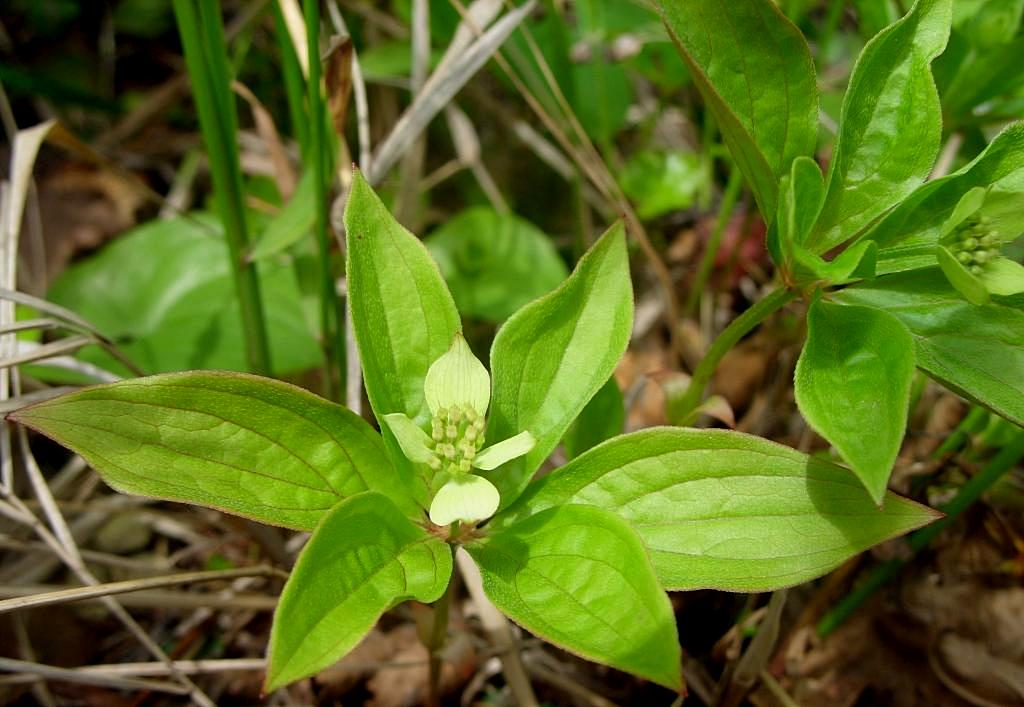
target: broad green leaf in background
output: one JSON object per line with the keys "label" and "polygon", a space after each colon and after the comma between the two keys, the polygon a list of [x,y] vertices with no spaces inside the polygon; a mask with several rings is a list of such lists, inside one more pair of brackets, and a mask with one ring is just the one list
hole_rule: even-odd
{"label": "broad green leaf in background", "polygon": [[461,314],[468,317],[497,322],[503,321],[524,305],[557,287],[568,275],[567,268],[549,238],[529,222],[511,214],[501,214],[488,207],[474,207],[460,213],[433,232],[424,242],[437,262]]}
{"label": "broad green leaf in background", "polygon": [[869,38],[882,31],[886,27],[899,19],[900,14],[892,0],[853,0],[853,4],[857,14],[857,29],[865,38]]}
{"label": "broad green leaf in background", "polygon": [[648,429],[611,439],[530,485],[519,501],[492,521],[495,528],[515,527],[516,521],[564,504],[585,504],[612,510],[636,528],[647,547],[662,585],[669,590],[716,589],[745,592],[767,591],[804,582],[824,574],[848,558],[880,542],[933,521],[940,515],[930,509],[887,492],[881,509],[846,469],[760,438],[726,430],[667,427]]}
{"label": "broad green leaf in background", "polygon": [[[991,114],[998,120],[998,116],[1015,114],[1002,110],[998,102],[1000,98],[1010,98],[1024,83],[1024,74],[1020,71],[1019,60],[1024,52],[1024,36],[1013,37],[1018,27],[1005,23],[1010,33],[991,32],[978,34],[970,31],[973,23],[967,22],[966,26],[954,27],[947,49],[935,62],[935,72],[945,115],[951,119],[947,130],[966,123],[975,123]],[[1019,0],[989,0],[987,4],[1004,8],[1014,5],[1019,9],[1024,3]],[[958,2],[954,4],[954,14],[966,3]],[[1005,19],[1013,20],[1012,15],[1004,15]]]}
{"label": "broad green leaf in background", "polygon": [[480,567],[485,593],[502,612],[536,635],[568,651],[648,679],[677,691],[681,688],[680,655],[673,612],[667,596],[661,588],[639,536],[625,522],[607,510],[580,505],[565,505],[530,516],[465,547]]}
{"label": "broad green leaf in background", "polygon": [[730,2],[693,2],[689,0],[659,0],[665,22],[683,54],[696,83],[718,122],[724,138],[755,195],[763,217],[769,223],[776,214],[778,180],[789,171],[793,158],[812,155],[816,142],[818,118],[818,95],[812,58],[806,42],[799,31],[770,0],[737,0]]}
{"label": "broad green leaf in background", "polygon": [[941,136],[941,111],[938,94],[930,70],[930,62],[943,51],[948,37],[951,18],[951,0],[919,0],[907,15],[871,40],[858,58],[845,96],[828,177],[828,192],[815,235],[808,243],[812,251],[822,253],[846,241],[917,188],[926,179],[938,152]]}
{"label": "broad green leaf in background", "polygon": [[970,305],[950,284],[936,267],[882,278],[846,289],[835,295],[836,301],[886,310],[900,320],[910,331],[914,341],[918,366],[941,383],[1020,425],[1024,425],[1024,298],[997,299],[984,306]]}
{"label": "broad green leaf in background", "polygon": [[690,208],[708,180],[708,172],[696,153],[681,151],[658,152],[654,151],[644,151],[632,156],[626,164],[619,179],[624,191],[637,206],[638,215],[644,219],[651,219],[671,212]]}
{"label": "broad green leaf in background", "polygon": [[597,392],[580,413],[567,432],[563,440],[566,456],[571,459],[604,441],[622,433],[625,422],[625,409],[623,395],[616,380],[613,375]]}
{"label": "broad green leaf in background", "polygon": [[629,107],[632,100],[632,87],[624,66],[609,59],[604,51],[597,50],[587,60],[573,63],[569,69],[573,86],[573,108],[583,128],[591,138],[599,143],[609,143],[625,124]]}
{"label": "broad green leaf in background", "polygon": [[811,427],[828,440],[849,464],[877,503],[882,503],[890,474],[905,433],[915,363],[912,338],[904,325],[891,315],[873,308],[833,304],[819,300],[809,307],[807,340],[796,367],[795,394],[799,409]]}
{"label": "broad green leaf in background", "polygon": [[323,519],[302,552],[280,598],[271,633],[265,688],[267,692],[313,674],[340,659],[363,638],[385,611],[409,598],[428,603],[437,600],[447,588],[452,570],[452,549],[442,540],[408,521],[388,498],[376,493],[363,493],[338,504]]}
{"label": "broad green leaf in background", "polygon": [[341,500],[367,490],[381,491],[409,512],[415,508],[407,490],[389,462],[379,436],[365,421],[346,409],[289,384],[242,374],[215,372],[185,372],[140,378],[81,390],[18,410],[10,418],[42,433],[83,456],[113,488],[123,492],[208,506],[274,525],[305,530],[313,528],[325,512]]}
{"label": "broad green leaf in background", "polygon": [[1015,123],[1000,133],[975,160],[955,173],[926,183],[918,189],[868,231],[862,238],[876,241],[879,245],[878,274],[885,274],[935,265],[935,250],[943,226],[963,196],[975,187],[992,187],[986,201],[1005,201],[1010,205],[1000,217],[1008,230],[1024,224],[1013,220],[1013,213],[1019,219],[1024,210],[1024,123]]}
{"label": "broad green leaf in background", "polygon": [[378,420],[388,413],[403,413],[422,426],[431,418],[423,392],[424,379],[430,365],[448,351],[457,332],[461,330],[459,314],[436,264],[422,242],[397,222],[360,173],[356,171],[345,212],[348,290],[353,322],[363,368],[367,394]]}
{"label": "broad green leaf in background", "polygon": [[315,183],[313,170],[307,170],[301,177],[290,200],[273,219],[269,221],[252,246],[250,256],[251,260],[258,260],[281,252],[312,233],[315,219]]}
{"label": "broad green leaf in background", "polygon": [[528,430],[537,441],[531,452],[502,466],[492,477],[506,506],[517,497],[529,479],[562,438],[569,425],[612,374],[628,343],[632,328],[633,300],[624,227],[619,223],[611,227],[580,261],[572,275],[555,291],[521,309],[499,330],[491,350],[493,392],[487,436],[490,444]]}
{"label": "broad green leaf in background", "polygon": [[[185,217],[148,223],[120,237],[93,256],[69,267],[52,285],[47,297],[90,321],[125,352],[130,359],[149,374],[199,368],[247,371],[240,316],[227,254],[218,221],[200,213]],[[304,320],[294,273],[288,264],[271,262],[262,263],[259,270],[273,364],[276,373],[299,371],[321,364],[322,355],[313,332]],[[84,350],[80,356],[107,369],[124,372],[123,367],[99,349]]]}
{"label": "broad green leaf in background", "polygon": [[[423,428],[431,417],[424,394],[424,380],[430,365],[448,351],[461,325],[459,314],[437,266],[422,242],[398,223],[360,173],[356,170],[345,212],[348,292],[354,331],[359,351],[367,396],[379,422],[392,413],[403,413]],[[390,428],[382,423],[382,434],[391,457],[401,476],[408,480],[419,505],[429,507],[428,489],[401,450]]]}
{"label": "broad green leaf in background", "polygon": [[1021,22],[1021,18],[1024,13],[1024,0],[958,0],[954,3],[953,14],[953,24],[956,29],[964,33],[976,47],[983,49],[1010,42],[1016,34]]}

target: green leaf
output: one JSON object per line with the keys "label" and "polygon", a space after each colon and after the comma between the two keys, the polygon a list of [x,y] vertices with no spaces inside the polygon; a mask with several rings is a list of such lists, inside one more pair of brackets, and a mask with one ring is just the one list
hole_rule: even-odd
{"label": "green leaf", "polygon": [[492,406],[487,435],[491,444],[528,430],[538,442],[526,456],[506,464],[493,476],[505,506],[515,499],[533,474],[558,443],[571,423],[613,372],[628,343],[632,327],[633,301],[624,229],[621,223],[612,226],[580,261],[572,275],[558,289],[518,311],[499,331],[492,346],[491,359],[493,386]]}
{"label": "green leaf", "polygon": [[396,221],[360,173],[356,171],[345,213],[347,236],[347,273],[350,306],[368,397],[378,419],[387,413],[402,412],[422,426],[430,420],[430,414],[424,393],[424,380],[430,365],[448,351],[461,327],[458,312],[436,265],[421,242]]}
{"label": "green leaf", "polygon": [[832,260],[828,261],[799,245],[794,246],[794,254],[795,265],[793,279],[799,284],[816,281],[828,284],[841,284],[858,279],[870,278],[874,276],[877,259],[877,245],[871,241],[861,241],[848,247]]}
{"label": "green leaf", "polygon": [[586,405],[567,432],[563,440],[566,456],[571,459],[604,441],[622,433],[625,422],[625,406],[622,393],[614,376],[609,379]]}
{"label": "green leaf", "polygon": [[908,14],[872,39],[858,58],[843,103],[838,135],[829,169],[829,189],[815,236],[809,243],[811,249],[820,254],[844,242],[908,195],[925,180],[937,155],[941,138],[941,107],[930,69],[930,62],[943,51],[948,37],[951,19],[951,0],[919,0]]}
{"label": "green leaf", "polygon": [[886,277],[845,289],[835,295],[836,301],[886,310],[899,319],[910,330],[915,346],[917,365],[936,380],[1014,422],[1024,427],[1024,310],[1019,302],[994,300],[985,306],[974,306],[965,301],[936,267]]}
{"label": "green leaf", "polygon": [[[879,248],[878,274],[935,266],[935,248],[941,236],[942,229],[963,197],[972,189],[978,187],[1000,189],[1005,182],[1007,191],[1020,195],[1024,190],[1024,123],[1015,123],[1000,133],[975,160],[954,174],[928,182],[919,188],[888,214],[862,238],[877,241]],[[993,200],[991,192],[986,202]],[[1020,213],[1022,209],[1018,206],[1015,210]]]}
{"label": "green leaf", "polygon": [[633,528],[607,510],[580,505],[565,505],[530,516],[465,547],[481,568],[484,590],[495,606],[519,624],[540,637],[570,652],[649,679],[678,692],[681,686],[680,654],[674,616],[669,599],[660,586],[642,543]]}
{"label": "green leaf", "polygon": [[315,220],[315,176],[313,170],[307,170],[301,177],[289,202],[267,225],[255,241],[251,249],[250,256],[251,260],[259,260],[281,252],[312,233]]}
{"label": "green leaf", "polygon": [[806,42],[796,27],[784,17],[771,0],[739,0],[732,2],[694,2],[690,0],[661,0],[658,4],[662,9],[664,19],[705,100],[717,119],[724,138],[755,195],[763,217],[769,223],[776,214],[778,181],[789,172],[793,158],[812,155],[816,143],[818,118],[818,95],[812,59]]}
{"label": "green leaf", "polygon": [[788,236],[788,242],[798,245],[804,245],[810,235],[823,207],[826,194],[824,178],[818,165],[813,158],[805,157],[797,157],[793,162],[779,206],[779,227],[782,233]]}
{"label": "green leaf", "polygon": [[188,372],[148,377],[88,388],[12,412],[10,418],[42,433],[83,456],[113,488],[123,492],[207,506],[274,525],[305,530],[313,528],[326,511],[343,499],[370,489],[382,492],[409,511],[415,508],[402,480],[392,469],[378,435],[365,421],[346,409],[289,384],[249,375],[217,372]]}
{"label": "green leaf", "polygon": [[653,428],[613,438],[530,485],[519,501],[492,521],[491,528],[506,528],[519,520],[565,504],[585,504],[612,510],[636,528],[649,551],[660,582],[669,590],[717,589],[745,592],[767,591],[807,581],[824,574],[864,549],[937,519],[937,512],[887,492],[881,509],[846,469],[757,437],[723,429]]}
{"label": "green leaf", "polygon": [[452,570],[452,554],[448,544],[408,521],[387,498],[375,493],[363,493],[336,505],[321,521],[299,557],[280,598],[271,632],[265,688],[266,693],[319,671],[343,657],[375,625],[382,613],[402,601],[413,599],[424,602],[437,601],[447,588]]}
{"label": "green leaf", "polygon": [[[973,109],[1002,96],[1012,96],[1024,83],[1024,72],[1020,72],[1020,57],[1024,52],[1024,34],[1007,43],[976,49],[969,46],[967,40],[958,37],[955,31],[949,44],[952,49],[956,44],[961,51],[952,53],[948,50],[936,63],[943,62],[952,74],[945,85],[940,84],[940,93],[945,111],[960,122],[971,123]],[[992,111],[998,115],[1002,111]]]}
{"label": "green leaf", "polygon": [[636,203],[638,215],[643,219],[647,220],[675,211],[690,208],[701,190],[707,185],[708,172],[697,153],[686,151],[672,151],[668,152],[644,151],[631,157],[625,166],[619,179],[625,193]]}
{"label": "green leaf", "polygon": [[[356,170],[345,212],[348,292],[355,336],[360,355],[367,395],[378,421],[388,414],[403,413],[421,428],[426,426],[431,417],[424,392],[424,382],[430,366],[448,350],[462,326],[455,305],[436,265],[424,245],[396,221],[360,173]],[[420,505],[426,508],[429,502],[426,484],[403,455],[390,429],[384,426],[382,432],[393,461],[404,477],[408,478]]]}
{"label": "green leaf", "polygon": [[[149,374],[199,368],[248,371],[239,308],[220,222],[198,212],[185,217],[151,222],[132,230],[90,257],[70,267],[53,284],[47,297],[92,322],[104,335],[115,341],[131,360]],[[302,315],[300,295],[294,272],[289,264],[270,261],[260,264],[259,271],[274,370],[279,373],[303,370],[322,363],[322,351]],[[82,352],[81,357],[106,369],[128,373],[113,358],[96,348]]]}
{"label": "green leaf", "polygon": [[567,268],[549,238],[529,222],[512,214],[501,214],[488,207],[475,207],[460,213],[433,232],[424,242],[437,261],[460,312],[467,316],[496,322],[505,320],[525,304],[549,292],[560,284],[568,274]]}
{"label": "green leaf", "polygon": [[891,315],[876,309],[832,304],[818,300],[809,308],[807,340],[796,367],[795,394],[799,409],[809,424],[832,444],[850,465],[878,504],[882,502],[889,476],[901,445],[906,428],[910,391],[915,365],[912,338],[904,325]]}
{"label": "green leaf", "polygon": [[595,51],[585,62],[573,62],[570,67],[570,74],[573,85],[573,107],[581,125],[590,137],[599,144],[610,142],[625,124],[629,107],[632,101],[632,85],[623,65],[611,61],[604,51]]}

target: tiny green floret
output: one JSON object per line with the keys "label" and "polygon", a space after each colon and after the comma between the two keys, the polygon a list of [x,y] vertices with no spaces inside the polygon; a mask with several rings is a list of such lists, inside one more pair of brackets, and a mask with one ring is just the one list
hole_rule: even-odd
{"label": "tiny green floret", "polygon": [[424,383],[424,393],[431,415],[429,434],[406,415],[399,413],[385,415],[383,419],[394,434],[405,456],[415,463],[425,465],[430,469],[431,487],[435,491],[428,514],[432,522],[443,527],[457,521],[473,523],[488,519],[496,512],[500,502],[499,492],[491,482],[471,472],[475,469],[489,471],[530,451],[536,442],[528,430],[482,449],[490,396],[490,376],[482,364],[473,354],[462,335],[457,333],[449,350],[429,367]]}

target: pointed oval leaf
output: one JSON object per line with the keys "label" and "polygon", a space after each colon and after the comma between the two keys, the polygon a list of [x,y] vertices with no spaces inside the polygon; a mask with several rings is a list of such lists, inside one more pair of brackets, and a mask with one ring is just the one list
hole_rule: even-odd
{"label": "pointed oval leaf", "polygon": [[325,516],[302,551],[284,589],[274,617],[269,646],[266,685],[267,692],[313,674],[341,658],[362,639],[387,609],[409,598],[429,603],[438,599],[447,588],[452,570],[452,552],[446,543],[410,522],[387,498],[375,493],[363,493],[340,503]]}
{"label": "pointed oval leaf", "polygon": [[948,38],[952,15],[952,0],[918,0],[908,14],[878,34],[866,45],[855,65],[843,103],[838,134],[829,171],[828,191],[815,236],[807,243],[814,252],[822,253],[846,241],[921,185],[931,169],[938,153],[941,137],[941,106],[930,68],[931,61],[942,52]]}
{"label": "pointed oval leaf", "polygon": [[[378,421],[390,413],[403,413],[420,426],[428,425],[430,415],[424,392],[424,381],[431,364],[447,352],[461,326],[458,312],[436,265],[423,244],[396,221],[361,174],[356,171],[345,211],[348,294],[355,336],[359,351],[367,395]],[[385,427],[382,432],[393,461],[421,506],[428,506],[428,489],[401,452],[390,430]]]}
{"label": "pointed oval leaf", "polygon": [[310,530],[330,508],[345,498],[370,489],[386,493],[410,513],[416,508],[388,459],[378,434],[355,414],[293,385],[249,375],[218,372],[185,372],[148,377],[88,388],[18,410],[9,418],[39,431],[81,455],[118,491],[212,507],[273,525]]}
{"label": "pointed oval leaf", "polygon": [[912,337],[906,327],[892,315],[876,309],[832,304],[818,300],[809,308],[807,340],[796,367],[795,396],[801,412],[809,424],[836,448],[878,503],[882,501],[890,474],[905,433],[915,363]]}
{"label": "pointed oval leaf", "polygon": [[680,654],[674,616],[668,597],[660,586],[644,547],[635,531],[610,511],[581,505],[568,505],[549,509],[515,523],[486,538],[465,546],[480,567],[485,592],[495,605],[517,623],[546,640],[573,653],[649,679],[676,691],[681,688]]}
{"label": "pointed oval leaf", "polygon": [[547,458],[578,414],[611,375],[628,344],[632,326],[633,298],[624,231],[621,223],[610,228],[579,263],[571,276],[555,291],[519,310],[498,332],[491,351],[493,386],[492,409],[487,432],[489,442],[500,441],[527,430],[537,439],[531,452],[506,464],[493,478],[501,493],[503,507],[513,501],[542,462]]}
{"label": "pointed oval leaf", "polygon": [[940,514],[888,492],[880,509],[848,470],[752,435],[725,430],[666,427],[653,428],[617,437],[593,449],[532,484],[517,503],[492,521],[491,527],[504,528],[521,519],[564,504],[587,504],[611,510],[635,527],[649,551],[661,584],[668,590],[718,589],[745,592],[768,591],[814,579],[873,545],[935,520]]}
{"label": "pointed oval leaf", "polygon": [[975,306],[965,301],[936,267],[881,278],[846,289],[835,295],[836,301],[886,310],[899,319],[910,331],[914,341],[917,365],[938,381],[1019,425],[1024,426],[1024,308],[1019,297],[1012,300],[993,301],[983,306]]}
{"label": "pointed oval leaf", "polygon": [[795,157],[812,154],[816,144],[818,117],[818,94],[813,64],[808,45],[799,31],[770,0],[744,0],[729,2],[694,2],[690,0],[661,0],[659,4],[666,24],[691,72],[698,87],[716,117],[728,146],[756,196],[763,217],[769,223],[776,214],[778,180],[790,171],[790,164]]}
{"label": "pointed oval leaf", "polygon": [[424,394],[424,380],[431,365],[448,351],[461,325],[457,310],[436,264],[422,243],[396,221],[360,173],[356,171],[345,212],[348,290],[354,328],[361,359],[368,398],[378,419],[389,413],[402,412],[419,424],[426,424],[431,418]]}

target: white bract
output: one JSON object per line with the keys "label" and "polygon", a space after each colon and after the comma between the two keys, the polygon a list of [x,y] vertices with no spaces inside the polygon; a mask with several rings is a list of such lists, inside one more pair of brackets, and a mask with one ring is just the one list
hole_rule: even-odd
{"label": "white bract", "polygon": [[499,492],[489,480],[470,472],[474,469],[489,471],[530,451],[536,442],[528,430],[482,449],[490,391],[490,377],[483,365],[473,354],[462,335],[457,333],[450,349],[429,367],[424,383],[424,395],[432,416],[430,435],[403,413],[387,414],[383,419],[395,436],[403,452],[411,461],[429,466],[434,475],[433,489],[440,486],[431,503],[429,515],[432,522],[441,526],[456,522],[477,522],[492,517],[500,503]]}

